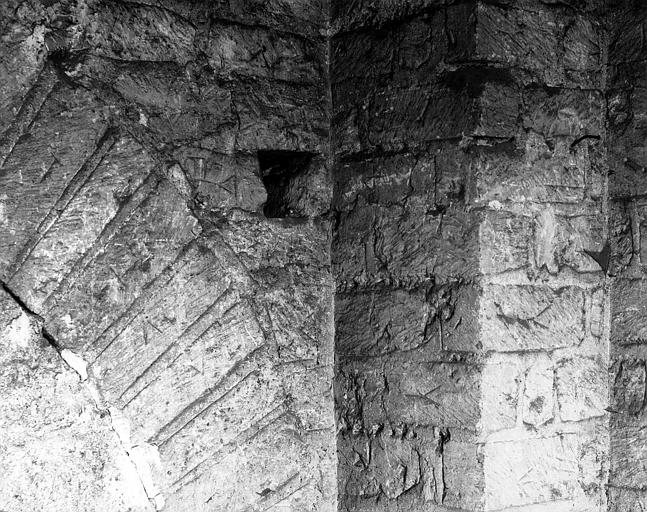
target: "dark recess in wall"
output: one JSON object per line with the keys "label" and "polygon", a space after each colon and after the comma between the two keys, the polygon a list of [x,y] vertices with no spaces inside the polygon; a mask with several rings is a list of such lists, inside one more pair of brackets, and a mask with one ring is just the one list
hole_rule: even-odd
{"label": "dark recess in wall", "polygon": [[294,180],[308,169],[314,155],[311,153],[305,152],[278,150],[262,150],[257,152],[262,180],[267,192],[267,200],[263,209],[265,216],[271,218],[300,217],[295,213],[296,209],[294,189],[296,188]]}

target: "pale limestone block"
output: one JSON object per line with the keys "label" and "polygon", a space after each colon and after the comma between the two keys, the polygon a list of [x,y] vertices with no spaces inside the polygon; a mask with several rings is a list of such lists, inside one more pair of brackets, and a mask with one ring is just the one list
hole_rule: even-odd
{"label": "pale limestone block", "polygon": [[484,447],[485,510],[490,511],[556,500],[569,500],[576,496],[579,489],[578,446],[577,435],[570,434],[553,437],[516,440],[486,443]]}
{"label": "pale limestone block", "polygon": [[556,386],[560,417],[562,421],[579,421],[585,419],[603,416],[608,405],[608,377],[606,366],[601,360],[581,357],[575,357],[568,359],[562,359],[556,363]]}
{"label": "pale limestone block", "polygon": [[518,357],[507,357],[500,355],[495,355],[483,366],[481,389],[481,416],[479,425],[482,432],[486,434],[515,426],[517,419],[517,413],[519,398],[519,389],[523,379],[524,366]]}
{"label": "pale limestone block", "polygon": [[546,350],[579,345],[585,336],[584,321],[584,290],[574,286],[553,289],[547,286],[509,286],[492,284],[484,287],[483,297],[481,301],[481,318],[483,346],[485,350],[504,351],[517,351],[542,349]]}
{"label": "pale limestone block", "polygon": [[553,392],[554,394],[553,362],[545,355],[540,355],[531,362],[525,374],[525,382],[522,403],[522,422],[528,424],[538,427],[553,419],[554,401]]}

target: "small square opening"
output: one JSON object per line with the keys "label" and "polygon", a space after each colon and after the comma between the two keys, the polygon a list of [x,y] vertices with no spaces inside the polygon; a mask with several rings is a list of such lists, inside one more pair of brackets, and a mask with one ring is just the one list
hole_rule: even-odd
{"label": "small square opening", "polygon": [[264,205],[263,210],[265,217],[272,218],[301,217],[296,204],[300,196],[299,189],[304,184],[295,179],[307,172],[314,155],[312,153],[280,150],[264,150],[258,152],[258,158],[261,177],[267,193],[267,200]]}

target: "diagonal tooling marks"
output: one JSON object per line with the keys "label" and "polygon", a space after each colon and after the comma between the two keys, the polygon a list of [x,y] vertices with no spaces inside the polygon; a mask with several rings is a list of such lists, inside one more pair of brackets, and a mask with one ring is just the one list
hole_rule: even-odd
{"label": "diagonal tooling marks", "polygon": [[281,483],[274,489],[266,495],[261,497],[257,502],[245,508],[242,512],[253,512],[260,511],[264,512],[273,508],[310,484],[311,480],[306,480],[303,484],[299,478],[299,473],[295,473]]}
{"label": "diagonal tooling marks", "polygon": [[169,345],[122,393],[119,398],[127,405],[136,398],[139,394],[162,374],[166,368],[170,366],[178,356],[201,338],[218,320],[221,315],[221,305],[235,300],[236,295],[229,286],[215,301]]}
{"label": "diagonal tooling marks", "polygon": [[199,249],[197,238],[192,240],[182,248],[174,260],[144,288],[142,294],[135,299],[126,310],[99,335],[95,341],[96,355],[91,363],[93,363],[108,349],[128,326],[133,321],[143,312],[147,305],[164,300],[165,288],[178,273],[193,260],[197,257]]}
{"label": "diagonal tooling marks", "polygon": [[236,451],[238,447],[249,442],[286,416],[289,412],[288,405],[284,402],[274,408],[258,420],[252,425],[242,431],[233,439],[225,444],[189,469],[188,471],[174,481],[171,485],[172,492],[176,493],[182,488],[198,479],[221,460]]}
{"label": "diagonal tooling marks", "polygon": [[74,175],[62,193],[48,213],[38,226],[35,232],[21,249],[16,259],[8,272],[10,282],[38,244],[60,217],[63,212],[75,196],[96,170],[105,156],[117,140],[117,130],[113,128],[108,128],[103,134],[100,139],[95,150]]}
{"label": "diagonal tooling marks", "polygon": [[195,400],[183,409],[179,414],[163,427],[147,442],[151,444],[160,446],[166,443],[174,436],[189,425],[198,417],[232,391],[251,375],[257,372],[263,362],[271,358],[271,349],[266,343],[253,351],[231,368],[223,378],[208,388]]}
{"label": "diagonal tooling marks", "polygon": [[7,159],[11,154],[18,141],[24,134],[36,117],[41,109],[45,101],[54,88],[58,81],[57,73],[55,68],[50,62],[46,62],[44,67],[34,84],[27,94],[20,108],[18,113],[9,127],[0,139],[0,172],[1,172]]}
{"label": "diagonal tooling marks", "polygon": [[59,297],[63,296],[70,287],[74,281],[87,267],[90,263],[98,254],[104,250],[121,226],[149,196],[155,189],[161,179],[154,171],[144,181],[128,198],[120,207],[116,214],[106,225],[97,238],[90,247],[74,264],[68,272],[64,275],[55,289],[45,300],[43,304],[43,310],[47,311],[52,307],[55,300]]}
{"label": "diagonal tooling marks", "polygon": [[146,457],[142,457],[142,449],[155,454],[159,458],[156,448],[151,446],[133,446],[130,441],[129,426],[126,419],[117,408],[111,407],[105,402],[99,387],[94,381],[91,374],[87,371],[87,363],[79,356],[70,350],[62,348],[57,342],[47,331],[44,326],[45,322],[44,318],[32,311],[5,283],[0,281],[0,289],[4,290],[28,316],[35,318],[40,326],[42,337],[54,348],[61,358],[73,371],[77,373],[88,391],[97,409],[103,417],[107,416],[110,418],[111,426],[128,458],[134,467],[143,491],[148,498],[151,504],[156,510],[160,510],[164,505],[164,498],[154,482],[152,477],[150,464]]}

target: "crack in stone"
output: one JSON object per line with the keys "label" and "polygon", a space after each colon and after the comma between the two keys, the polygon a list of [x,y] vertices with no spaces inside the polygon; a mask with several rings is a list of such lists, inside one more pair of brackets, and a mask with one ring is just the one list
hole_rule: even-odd
{"label": "crack in stone", "polygon": [[92,375],[92,370],[88,371],[88,364],[82,357],[70,350],[61,346],[45,327],[45,321],[43,317],[35,312],[4,282],[0,280],[0,287],[19,307],[25,314],[36,319],[39,326],[41,335],[55,350],[68,367],[79,375],[81,381],[91,397],[97,409],[103,417],[107,414],[110,418],[110,428],[116,435],[122,448],[133,465],[137,474],[144,493],[155,510],[160,510],[164,507],[165,501],[160,489],[154,483],[150,460],[152,457],[154,465],[160,465],[158,448],[148,443],[133,445],[130,438],[130,422],[118,408],[109,406],[104,399],[101,392]]}

